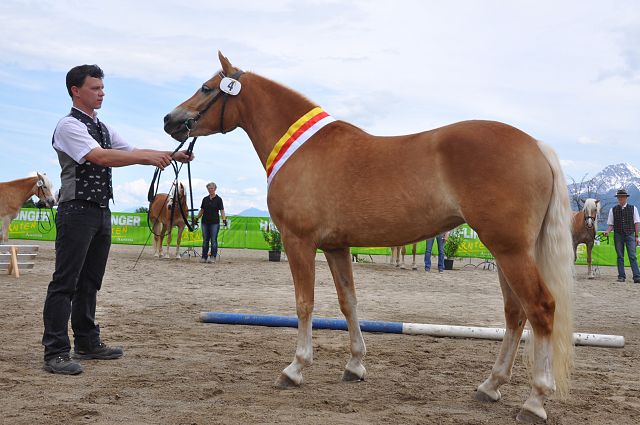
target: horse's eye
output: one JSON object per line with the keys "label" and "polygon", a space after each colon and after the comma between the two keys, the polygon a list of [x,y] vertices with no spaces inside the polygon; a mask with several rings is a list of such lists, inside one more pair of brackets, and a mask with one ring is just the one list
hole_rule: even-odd
{"label": "horse's eye", "polygon": [[203,84],[201,88],[201,91],[205,94],[207,94],[211,92],[212,90],[213,89],[209,87],[205,84]]}

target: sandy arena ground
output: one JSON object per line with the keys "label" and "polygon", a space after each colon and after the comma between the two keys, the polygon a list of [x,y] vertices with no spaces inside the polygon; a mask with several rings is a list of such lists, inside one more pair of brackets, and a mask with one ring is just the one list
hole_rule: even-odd
{"label": "sandy arena ground", "polygon": [[[85,372],[77,376],[58,376],[42,371],[42,305],[54,265],[53,243],[42,242],[35,269],[23,272],[22,278],[0,275],[0,424],[497,424],[512,424],[530,389],[521,357],[517,358],[511,383],[502,387],[503,398],[499,403],[483,404],[472,399],[475,389],[488,375],[499,349],[500,342],[415,336],[365,333],[367,378],[361,383],[341,383],[340,376],[348,358],[348,333],[328,330],[314,331],[314,364],[305,370],[305,383],[300,389],[285,391],[274,389],[273,382],[294,356],[296,329],[203,324],[198,321],[201,310],[286,315],[295,315],[293,288],[287,262],[269,263],[265,251],[223,249],[219,264],[201,264],[194,260],[159,260],[152,257],[148,246],[133,270],[141,247],[114,244],[96,314],[106,343],[125,347],[125,357],[119,360],[82,362]],[[578,347],[571,397],[565,401],[553,399],[547,402],[548,424],[639,424],[640,409],[640,285],[615,283],[616,270],[602,267],[598,279],[586,280],[584,268],[579,267],[576,289],[576,332],[624,335],[627,344],[623,349]],[[455,270],[442,273],[394,269],[380,256],[372,263],[354,264],[360,319],[479,326],[503,327],[502,303],[496,271],[469,268],[468,260],[455,262]],[[341,317],[330,273],[323,255],[317,255],[316,317]]]}

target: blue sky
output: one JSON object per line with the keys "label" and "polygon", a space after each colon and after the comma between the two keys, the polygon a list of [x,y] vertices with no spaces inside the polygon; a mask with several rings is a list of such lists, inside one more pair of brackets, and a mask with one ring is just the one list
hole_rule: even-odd
{"label": "blue sky", "polygon": [[[237,66],[283,83],[307,96],[336,117],[378,135],[410,134],[467,119],[491,119],[509,123],[552,145],[560,156],[566,176],[578,181],[585,175],[592,176],[607,165],[622,162],[640,166],[640,3],[633,1],[347,1],[241,1],[224,3],[207,1],[118,1],[99,2],[3,0],[0,6],[0,146],[2,150],[1,182],[45,171],[59,188],[59,166],[50,142],[56,122],[69,111],[70,103],[64,81],[66,71],[77,64],[96,63],[104,69],[106,98],[98,116],[116,128],[130,143],[140,148],[173,149],[175,142],[162,131],[162,118],[219,69],[216,51],[220,50]],[[199,138],[195,150],[197,158],[192,167],[196,205],[206,193],[205,182],[216,181],[228,214],[252,207],[266,210],[266,176],[248,139],[242,129],[230,133]],[[114,169],[115,211],[128,211],[147,204],[146,195],[153,172],[152,167],[132,166]],[[165,172],[164,185],[171,179]]]}

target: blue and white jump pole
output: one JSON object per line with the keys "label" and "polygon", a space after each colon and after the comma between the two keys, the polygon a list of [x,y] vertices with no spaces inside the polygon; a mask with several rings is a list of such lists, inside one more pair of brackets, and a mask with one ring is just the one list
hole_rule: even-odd
{"label": "blue and white jump pole", "polygon": [[[498,328],[460,326],[393,322],[360,320],[360,327],[363,332],[372,332],[421,335],[428,335],[438,337],[468,338],[479,339],[502,340],[506,329]],[[201,312],[200,321],[208,323],[298,328],[298,319],[294,316],[285,316],[214,312]],[[574,344],[578,345],[615,348],[623,348],[625,343],[624,336],[580,333],[573,333]],[[313,317],[312,322],[312,329],[348,330],[346,320],[331,318],[323,318]],[[526,340],[529,336],[529,330],[524,330],[522,339]]]}

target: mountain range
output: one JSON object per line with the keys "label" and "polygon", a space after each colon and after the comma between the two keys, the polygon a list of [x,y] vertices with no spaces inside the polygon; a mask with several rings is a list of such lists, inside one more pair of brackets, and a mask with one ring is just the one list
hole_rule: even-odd
{"label": "mountain range", "polygon": [[[604,169],[588,180],[584,179],[578,182],[572,181],[568,184],[568,188],[571,199],[582,198],[595,198],[601,200],[601,211],[607,214],[609,209],[617,203],[615,197],[616,191],[622,188],[626,189],[630,196],[629,202],[640,207],[640,170],[634,166],[628,163],[620,163],[613,165],[608,165]],[[574,201],[571,208],[578,209]]]}

